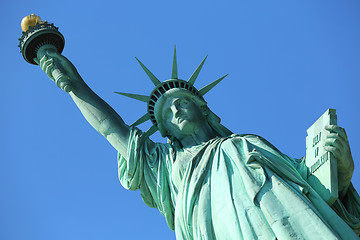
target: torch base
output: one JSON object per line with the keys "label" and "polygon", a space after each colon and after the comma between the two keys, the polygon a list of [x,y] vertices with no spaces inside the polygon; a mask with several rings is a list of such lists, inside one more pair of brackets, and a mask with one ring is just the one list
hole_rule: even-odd
{"label": "torch base", "polygon": [[33,58],[37,58],[37,52],[41,46],[46,45],[53,45],[58,51],[60,53],[64,50],[65,41],[63,35],[51,24],[46,23],[42,23],[36,25],[28,30],[29,31],[24,32],[22,38],[19,38],[20,42],[19,46],[22,54],[25,60],[31,64],[37,65]]}

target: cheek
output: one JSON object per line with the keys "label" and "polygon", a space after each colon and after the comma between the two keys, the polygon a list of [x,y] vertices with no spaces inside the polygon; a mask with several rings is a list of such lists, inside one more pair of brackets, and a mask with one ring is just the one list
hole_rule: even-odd
{"label": "cheek", "polygon": [[179,130],[179,128],[178,124],[172,121],[167,121],[164,125],[165,128],[167,132],[172,133],[175,131]]}
{"label": "cheek", "polygon": [[201,108],[195,104],[191,104],[188,109],[189,114],[190,114],[195,117],[199,117],[203,116],[203,112]]}
{"label": "cheek", "polygon": [[197,109],[190,109],[192,110],[188,111],[188,114],[191,120],[196,122],[201,121],[204,119],[205,119],[205,117],[203,113],[200,109],[196,108]]}

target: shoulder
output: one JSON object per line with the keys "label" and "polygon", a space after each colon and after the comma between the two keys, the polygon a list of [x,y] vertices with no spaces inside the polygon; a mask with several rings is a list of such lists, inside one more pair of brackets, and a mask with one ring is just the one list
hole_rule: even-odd
{"label": "shoulder", "polygon": [[144,133],[139,129],[135,127],[132,127],[130,133],[130,137],[128,145],[128,151],[131,152],[138,152],[144,155],[149,156],[153,155],[157,156],[162,155],[170,153],[169,152],[174,150],[174,146],[172,144],[166,143],[155,142],[149,138],[149,136],[145,133]]}
{"label": "shoulder", "polygon": [[247,145],[248,147],[255,148],[270,149],[274,151],[280,152],[277,148],[264,138],[258,135],[252,134],[233,134],[229,136],[224,138],[223,144],[227,145],[228,144],[243,145]]}
{"label": "shoulder", "polygon": [[229,136],[224,138],[225,141],[239,141],[237,140],[249,141],[253,142],[256,141],[263,142],[267,142],[268,144],[268,141],[262,137],[258,135],[252,134],[233,134]]}

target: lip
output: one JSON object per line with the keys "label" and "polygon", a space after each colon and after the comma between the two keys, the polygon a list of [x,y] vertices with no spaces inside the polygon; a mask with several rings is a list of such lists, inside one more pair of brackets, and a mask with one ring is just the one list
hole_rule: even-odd
{"label": "lip", "polygon": [[186,120],[187,119],[186,115],[185,115],[181,113],[179,113],[179,115],[178,113],[176,117],[179,124]]}
{"label": "lip", "polygon": [[184,118],[180,116],[180,118],[179,116],[177,120],[179,124],[183,122],[185,119]]}

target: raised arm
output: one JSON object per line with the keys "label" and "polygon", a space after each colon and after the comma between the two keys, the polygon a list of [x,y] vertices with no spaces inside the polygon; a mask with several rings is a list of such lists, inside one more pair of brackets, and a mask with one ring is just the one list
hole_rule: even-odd
{"label": "raised arm", "polygon": [[[69,93],[75,103],[78,107],[85,118],[95,129],[107,139],[110,143],[122,156],[127,157],[127,146],[130,133],[129,126],[125,124],[119,115],[103,100],[91,90],[85,82],[84,82],[74,66],[68,59],[54,51],[48,51],[40,61],[40,66],[53,81],[55,81],[52,75],[52,71],[55,65],[63,71],[69,78],[72,89]],[[57,82],[55,83],[60,87],[64,85]]]}

